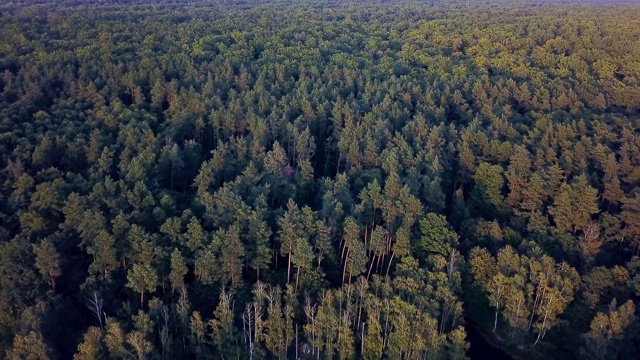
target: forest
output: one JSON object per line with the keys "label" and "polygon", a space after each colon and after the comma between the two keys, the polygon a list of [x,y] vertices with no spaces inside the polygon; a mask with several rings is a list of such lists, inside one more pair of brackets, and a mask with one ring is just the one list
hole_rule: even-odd
{"label": "forest", "polygon": [[640,4],[588,1],[513,0],[394,1],[280,0],[6,1],[0,5],[0,358],[16,359],[226,359],[636,359],[640,348],[640,256]]}

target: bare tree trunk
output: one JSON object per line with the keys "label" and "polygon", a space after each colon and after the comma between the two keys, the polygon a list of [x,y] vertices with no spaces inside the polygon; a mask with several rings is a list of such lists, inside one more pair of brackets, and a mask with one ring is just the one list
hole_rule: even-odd
{"label": "bare tree trunk", "polygon": [[499,304],[500,294],[498,294],[498,298],[497,296],[495,307],[496,307],[494,323],[494,327],[493,331],[495,332],[497,328],[498,315],[499,311]]}
{"label": "bare tree trunk", "polygon": [[538,287],[536,289],[536,295],[530,319],[528,326],[527,331],[530,330],[530,329],[532,325],[533,319],[539,298],[540,294],[539,290],[540,286],[539,284]]}
{"label": "bare tree trunk", "polygon": [[366,278],[368,282],[371,272],[372,268],[376,258],[376,254],[374,253],[372,260],[371,258],[369,269],[367,273],[367,277]]}
{"label": "bare tree trunk", "polygon": [[518,319],[519,315],[519,311],[521,303],[521,301],[519,300],[517,305],[516,312],[516,319]]}
{"label": "bare tree trunk", "polygon": [[364,244],[365,250],[366,252],[367,246],[367,240],[368,230],[368,226],[365,226]]}
{"label": "bare tree trunk", "polygon": [[391,252],[391,235],[389,234],[387,234],[387,253]]}
{"label": "bare tree trunk", "polygon": [[363,351],[364,343],[364,330],[365,322],[362,322],[361,339],[361,351],[360,353],[362,357],[364,354],[364,349]]}
{"label": "bare tree trunk", "polygon": [[390,275],[389,274],[390,268],[392,264],[394,258],[395,252],[391,252],[391,256],[389,260],[388,267],[386,272],[386,276]]}
{"label": "bare tree trunk", "polygon": [[289,284],[290,280],[291,261],[291,251],[289,251],[288,258],[288,262],[287,279],[287,284]]}
{"label": "bare tree trunk", "polygon": [[342,285],[344,285],[345,279],[346,269],[348,261],[348,255],[350,250],[351,249],[347,248],[346,257],[345,256],[345,261],[343,269],[342,281]]}
{"label": "bare tree trunk", "polygon": [[55,278],[49,274],[50,283],[52,287],[52,290],[55,292],[56,285]]}
{"label": "bare tree trunk", "polygon": [[103,301],[99,296],[99,294],[95,291],[94,291],[87,306],[94,314],[97,318],[101,329],[103,328],[103,322],[102,317],[104,312],[103,311]]}
{"label": "bare tree trunk", "polygon": [[542,330],[538,335],[536,340],[533,345],[534,346],[538,343],[541,338],[541,335],[545,332],[544,329],[545,326],[548,313],[548,312],[549,311],[545,312],[545,315],[543,319]]}
{"label": "bare tree trunk", "polygon": [[275,261],[273,262],[275,263],[274,270],[277,271],[278,269],[278,254],[276,250],[276,245],[274,240],[273,249],[273,251],[272,255]]}
{"label": "bare tree trunk", "polygon": [[383,342],[383,350],[386,350],[388,344],[389,328],[390,305],[388,300],[385,300],[385,303],[387,310],[385,318],[385,324]]}

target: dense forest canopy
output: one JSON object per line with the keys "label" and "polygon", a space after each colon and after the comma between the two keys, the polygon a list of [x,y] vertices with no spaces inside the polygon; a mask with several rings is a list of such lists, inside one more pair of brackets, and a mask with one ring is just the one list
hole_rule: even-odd
{"label": "dense forest canopy", "polygon": [[509,1],[381,2],[76,1],[3,2],[0,7],[0,353],[8,359],[461,359],[478,354],[526,359],[634,359],[640,349],[640,324],[635,306],[640,290],[640,5],[627,4]]}

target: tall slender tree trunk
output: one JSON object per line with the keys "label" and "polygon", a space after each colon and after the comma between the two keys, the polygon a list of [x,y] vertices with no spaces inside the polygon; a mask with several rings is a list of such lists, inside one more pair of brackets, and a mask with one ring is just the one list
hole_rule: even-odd
{"label": "tall slender tree trunk", "polygon": [[548,316],[548,312],[549,311],[545,312],[545,315],[543,319],[542,330],[538,335],[536,340],[533,345],[534,346],[537,344],[543,335],[545,331],[544,328],[546,324],[547,314]]}
{"label": "tall slender tree trunk", "polygon": [[344,285],[345,279],[346,269],[348,261],[348,257],[350,249],[348,247],[346,253],[345,261],[343,269],[342,281],[342,285]]}
{"label": "tall slender tree trunk", "polygon": [[361,331],[361,344],[360,348],[361,350],[360,354],[363,358],[364,356],[364,334],[365,328],[364,330],[365,324],[365,322],[362,322]]}
{"label": "tall slender tree trunk", "polygon": [[516,319],[518,319],[519,315],[520,308],[521,302],[519,299],[516,310]]}
{"label": "tall slender tree trunk", "polygon": [[390,268],[392,264],[394,258],[395,252],[392,251],[391,253],[391,257],[390,257],[386,273],[386,276],[390,275],[389,274]]}
{"label": "tall slender tree trunk", "polygon": [[373,257],[370,261],[370,264],[366,279],[367,279],[368,282],[375,260],[376,260],[376,254],[374,253]]}
{"label": "tall slender tree trunk", "polygon": [[538,285],[538,286],[536,289],[536,295],[531,315],[528,326],[527,331],[530,330],[533,322],[533,318],[535,314],[535,312],[539,298],[540,295],[539,290],[540,285]]}
{"label": "tall slender tree trunk", "polygon": [[387,236],[387,253],[391,252],[391,236],[389,233]]}
{"label": "tall slender tree trunk", "polygon": [[367,246],[368,230],[368,226],[365,226],[364,244],[365,250],[366,252]]}
{"label": "tall slender tree trunk", "polygon": [[290,278],[291,262],[291,251],[289,251],[288,256],[288,261],[287,278],[287,284],[291,283],[290,282]]}
{"label": "tall slender tree trunk", "polygon": [[273,242],[272,255],[275,261],[274,260],[275,265],[274,270],[277,271],[278,269],[278,253],[276,247],[276,241],[274,240]]}
{"label": "tall slender tree trunk", "polygon": [[494,327],[493,331],[496,332],[497,326],[498,317],[499,307],[499,300],[500,296],[498,296],[496,300],[496,304],[495,305],[496,308],[494,322]]}

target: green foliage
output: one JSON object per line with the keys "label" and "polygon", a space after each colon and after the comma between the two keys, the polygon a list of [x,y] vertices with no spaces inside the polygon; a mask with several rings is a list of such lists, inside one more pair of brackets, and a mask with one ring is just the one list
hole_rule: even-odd
{"label": "green foliage", "polygon": [[56,277],[57,279],[61,274],[59,254],[51,242],[47,240],[43,240],[39,245],[34,245],[34,251],[36,258],[36,267],[47,280],[52,288],[55,290]]}
{"label": "green foliage", "polygon": [[154,269],[149,264],[134,264],[132,268],[128,271],[127,278],[127,287],[128,287],[140,294],[140,300],[142,306],[145,292],[154,292],[157,286],[158,278]]}
{"label": "green foliage", "polygon": [[590,331],[585,334],[585,346],[581,349],[584,357],[591,359],[600,359],[616,357],[619,350],[619,342],[624,336],[624,331],[635,319],[635,305],[631,299],[616,309],[616,301],[613,300],[607,313],[598,312],[590,324]]}
{"label": "green foliage", "polygon": [[420,227],[422,232],[422,236],[420,239],[419,248],[429,254],[433,253],[447,257],[451,254],[452,250],[456,248],[458,244],[458,235],[453,231],[448,228],[446,217],[432,213],[428,213],[420,222]]}
{"label": "green foliage", "polygon": [[7,351],[6,358],[12,360],[47,360],[51,358],[45,342],[41,334],[32,331],[25,335],[16,335],[14,338],[13,345],[11,349]]}
{"label": "green foliage", "polygon": [[483,340],[518,358],[632,358],[640,350],[635,304],[640,293],[640,141],[637,121],[640,104],[640,9],[632,4],[489,2],[285,2],[143,1],[132,5],[113,0],[85,3],[74,0],[31,3],[8,2],[0,6],[0,263],[0,353],[8,358],[261,359],[287,358],[456,359],[482,357]]}
{"label": "green foliage", "polygon": [[100,328],[94,327],[89,327],[85,333],[83,337],[83,341],[78,345],[78,349],[76,353],[73,358],[75,360],[82,360],[101,359],[105,358],[103,353],[102,346],[102,332]]}

